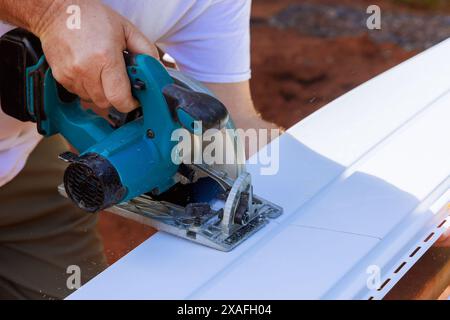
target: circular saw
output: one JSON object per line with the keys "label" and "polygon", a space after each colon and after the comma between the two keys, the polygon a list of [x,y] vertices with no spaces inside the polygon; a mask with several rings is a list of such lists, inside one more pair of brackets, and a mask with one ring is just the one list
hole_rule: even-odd
{"label": "circular saw", "polygon": [[[83,108],[79,98],[69,93],[56,82],[42,52],[39,41],[35,36],[21,29],[15,29],[0,38],[1,98],[3,111],[19,120],[35,122],[40,133],[46,137],[61,133],[78,152],[64,152],[59,157],[68,163],[63,182],[59,187],[60,192],[88,214],[106,210],[148,224],[159,230],[223,251],[230,251],[283,212],[282,208],[253,194],[251,176],[245,169],[245,153],[232,121],[224,105],[202,85],[190,79],[177,70],[167,69],[157,60],[149,56],[124,53],[129,78],[133,95],[140,103],[141,107],[126,115],[112,108],[109,114],[109,120]],[[211,162],[195,155],[202,154],[211,139],[203,139],[211,131],[221,136],[227,161]],[[179,153],[179,142],[173,136],[179,130],[186,132],[191,142],[189,148]]]}

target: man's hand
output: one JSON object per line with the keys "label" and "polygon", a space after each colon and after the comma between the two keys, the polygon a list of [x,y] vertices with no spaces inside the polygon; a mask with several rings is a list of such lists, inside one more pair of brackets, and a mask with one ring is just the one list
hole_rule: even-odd
{"label": "man's hand", "polygon": [[65,2],[55,2],[56,8],[50,9],[50,15],[45,23],[38,25],[34,31],[39,36],[48,62],[51,67],[55,79],[68,90],[85,100],[94,102],[99,108],[106,108],[112,105],[122,112],[130,111],[138,106],[138,102],[133,99],[123,57],[123,51],[128,50],[134,53],[143,53],[158,57],[157,48],[151,43],[126,19],[97,0],[85,0],[77,2],[81,9],[81,29],[70,30],[66,26],[67,14],[65,14],[66,6]]}
{"label": "man's hand", "polygon": [[[28,0],[18,1],[7,0],[0,8],[0,18],[28,29],[40,38],[46,58],[52,70],[55,79],[68,90],[78,95],[81,99],[94,102],[99,108],[106,108],[112,105],[121,112],[128,112],[138,106],[138,102],[133,98],[123,56],[123,51],[127,50],[134,53],[142,53],[157,57],[158,53],[156,47],[126,19],[97,0],[77,0],[73,1],[57,0]],[[80,6],[81,20],[80,29],[70,29],[65,25],[69,16],[66,12],[68,6],[73,4]]]}

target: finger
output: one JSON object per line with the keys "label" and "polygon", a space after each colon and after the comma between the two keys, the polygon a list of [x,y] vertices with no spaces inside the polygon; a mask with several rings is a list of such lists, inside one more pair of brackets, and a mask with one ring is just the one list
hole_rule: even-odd
{"label": "finger", "polygon": [[151,56],[159,60],[159,54],[157,49],[155,45],[148,40],[138,29],[131,24],[127,24],[125,27],[125,35],[127,50],[132,53],[139,54],[146,54]]}
{"label": "finger", "polygon": [[63,86],[66,90],[73,94],[77,95],[79,97],[83,100],[89,100],[89,95],[82,85],[82,83],[78,83],[74,81],[63,73],[59,71],[60,70],[55,68],[52,70],[52,74],[57,83],[58,83]]}
{"label": "finger", "polygon": [[67,84],[61,83],[62,86],[68,91],[73,94],[74,94],[80,98],[81,100],[89,102],[93,102],[92,101],[89,94],[88,93],[84,88],[82,84],[78,84],[68,83]]}
{"label": "finger", "polygon": [[90,76],[86,78],[84,84],[83,82],[83,87],[89,96],[91,102],[92,102],[98,107],[104,109],[108,108],[111,105],[105,95],[101,78],[101,72],[95,72]]}
{"label": "finger", "polygon": [[109,103],[115,107],[119,112],[129,112],[138,107],[139,103],[134,99],[131,93],[131,88],[124,61],[120,53],[120,58],[115,59],[116,62],[104,67],[101,74],[101,79],[105,96]]}

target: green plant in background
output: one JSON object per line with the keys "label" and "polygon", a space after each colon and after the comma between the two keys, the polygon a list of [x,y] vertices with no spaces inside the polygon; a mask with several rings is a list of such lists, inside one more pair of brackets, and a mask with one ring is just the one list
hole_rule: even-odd
{"label": "green plant in background", "polygon": [[393,1],[416,7],[424,8],[429,9],[434,9],[446,7],[448,8],[450,5],[450,1],[448,0],[395,0]]}

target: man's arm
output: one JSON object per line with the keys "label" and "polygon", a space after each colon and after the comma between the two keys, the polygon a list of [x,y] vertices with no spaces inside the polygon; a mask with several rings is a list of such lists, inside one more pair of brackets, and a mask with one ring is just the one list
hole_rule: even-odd
{"label": "man's arm", "polygon": [[20,1],[14,0],[3,0],[0,4],[0,20],[5,21],[11,24],[24,28],[33,32],[35,30],[39,28],[39,25],[43,24],[46,20],[45,15],[57,10],[58,1],[52,0],[40,0],[42,1],[24,0]]}
{"label": "man's arm", "polygon": [[265,121],[256,110],[253,103],[250,90],[249,81],[242,81],[244,82],[230,83],[204,83],[204,85],[212,91],[222,103],[224,103],[237,127],[244,129],[273,129],[278,128],[275,124]]}
{"label": "man's arm", "polygon": [[[267,134],[265,141],[258,141],[258,148],[262,147],[265,144],[276,137],[281,132],[277,131],[275,137],[271,129],[279,129],[274,123],[272,123],[265,121],[256,110],[253,103],[250,90],[249,81],[242,81],[244,82],[230,83],[204,83],[204,85],[212,91],[221,102],[225,104],[237,128],[240,128],[245,130],[252,129],[268,129],[265,134]],[[247,157],[252,156],[257,150],[252,150],[247,143],[245,147]],[[258,132],[258,137],[260,133]]]}
{"label": "man's arm", "polygon": [[[106,108],[112,105],[122,112],[129,112],[139,104],[131,95],[131,89],[127,74],[123,57],[123,51],[127,49],[132,52],[158,56],[156,48],[152,43],[125,18],[97,0],[2,0],[0,6],[0,19],[29,30],[40,38],[47,61],[52,69],[55,79],[68,90],[76,94],[85,100],[92,101],[101,108]],[[67,20],[69,16],[66,11],[69,5],[78,5],[80,9],[80,18],[81,24],[79,29],[72,29],[67,27]]]}

